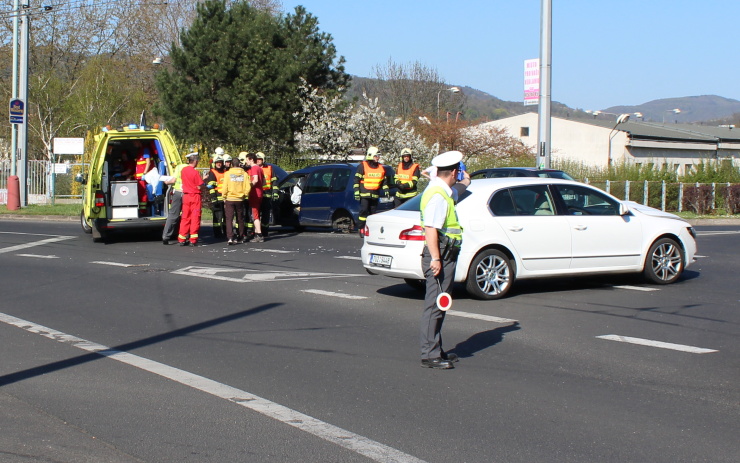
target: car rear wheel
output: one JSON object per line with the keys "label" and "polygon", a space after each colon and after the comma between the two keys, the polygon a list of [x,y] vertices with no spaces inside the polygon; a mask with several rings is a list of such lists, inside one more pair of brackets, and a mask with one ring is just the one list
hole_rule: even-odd
{"label": "car rear wheel", "polygon": [[88,234],[92,234],[92,227],[88,224],[84,214],[84,211],[81,211],[80,216],[80,220],[81,226],[84,232]]}
{"label": "car rear wheel", "polygon": [[684,252],[680,245],[674,240],[670,238],[663,238],[656,241],[651,247],[645,262],[644,275],[646,279],[655,284],[669,284],[674,282],[679,278],[683,271],[684,267]]}
{"label": "car rear wheel", "polygon": [[332,228],[339,231],[343,233],[350,233],[355,228],[353,219],[348,213],[344,212],[337,212],[334,217],[332,221]]}
{"label": "car rear wheel", "polygon": [[510,258],[501,251],[494,249],[486,249],[476,256],[468,272],[466,287],[467,291],[473,296],[480,299],[492,300],[500,298],[506,295],[514,281],[515,275],[515,271]]}

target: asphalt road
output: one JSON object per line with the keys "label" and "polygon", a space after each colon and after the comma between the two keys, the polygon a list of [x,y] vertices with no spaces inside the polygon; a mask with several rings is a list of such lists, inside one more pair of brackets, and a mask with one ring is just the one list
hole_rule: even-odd
{"label": "asphalt road", "polygon": [[[699,227],[699,259],[676,285],[652,286],[633,276],[522,281],[501,301],[477,301],[456,287],[454,306],[444,325],[445,348],[461,356],[454,370],[440,371],[419,368],[417,332],[423,296],[399,280],[367,275],[359,263],[359,237],[322,232],[280,233],[264,243],[230,247],[212,241],[206,231],[204,246],[184,249],[134,235],[97,245],[73,223],[0,221],[0,422],[0,461],[101,462],[351,462],[355,461],[502,462],[566,461],[571,462],[735,462],[740,454],[740,315],[739,311],[740,227]],[[644,344],[621,342],[632,338],[644,340]]]}

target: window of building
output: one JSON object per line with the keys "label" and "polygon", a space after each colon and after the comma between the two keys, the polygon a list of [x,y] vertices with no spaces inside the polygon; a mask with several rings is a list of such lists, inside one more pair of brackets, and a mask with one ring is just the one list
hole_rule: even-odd
{"label": "window of building", "polygon": [[529,127],[521,127],[520,130],[520,136],[523,137],[528,137],[529,135]]}

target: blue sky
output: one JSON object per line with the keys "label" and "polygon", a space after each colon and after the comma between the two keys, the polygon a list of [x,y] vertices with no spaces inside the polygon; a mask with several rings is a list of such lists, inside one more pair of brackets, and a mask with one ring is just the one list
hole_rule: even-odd
{"label": "blue sky", "polygon": [[[655,99],[703,95],[716,95],[740,100],[740,62],[738,58],[740,7],[739,0],[552,0],[553,19],[552,60],[552,99],[576,108],[596,110],[618,105],[638,105]],[[437,70],[440,76],[451,85],[467,85],[505,100],[523,101],[523,60],[539,57],[541,0],[480,0],[474,1],[390,0],[283,0],[284,9],[291,12],[296,5],[302,5],[319,19],[321,31],[331,33],[339,53],[345,57],[347,73],[373,78],[373,67],[392,61],[405,64],[417,61]]]}

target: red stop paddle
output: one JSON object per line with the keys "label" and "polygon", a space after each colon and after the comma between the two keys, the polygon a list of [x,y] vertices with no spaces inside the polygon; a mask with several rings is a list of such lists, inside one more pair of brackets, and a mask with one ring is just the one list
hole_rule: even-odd
{"label": "red stop paddle", "polygon": [[440,311],[446,311],[450,309],[452,305],[452,299],[451,295],[446,292],[442,292],[441,284],[438,279],[436,279],[439,287],[440,291],[436,299],[436,304]]}

